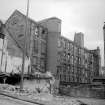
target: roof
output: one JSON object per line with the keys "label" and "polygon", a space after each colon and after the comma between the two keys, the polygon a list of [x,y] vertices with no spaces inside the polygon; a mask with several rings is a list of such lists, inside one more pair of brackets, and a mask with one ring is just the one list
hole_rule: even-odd
{"label": "roof", "polygon": [[[21,15],[25,18],[26,18],[26,15],[25,15],[19,11],[17,10],[16,9],[8,19],[5,24],[6,24],[11,17],[16,13],[20,14]],[[28,17],[28,20],[33,21],[31,22],[38,23],[36,21]]]}
{"label": "roof", "polygon": [[[23,18],[25,20],[26,19],[26,16],[19,11],[18,10],[16,10],[12,13],[12,15],[8,18],[8,20],[5,22],[6,29],[8,32],[10,37],[12,38],[16,45],[19,48],[21,49],[22,52],[24,50],[24,42],[22,40],[24,40],[24,39],[21,39],[21,40],[18,37],[16,37],[16,31],[14,35],[13,32],[11,32],[10,28],[8,28],[8,24],[12,21],[11,19],[14,19],[14,17],[18,16],[19,17]],[[30,55],[28,54],[29,53],[27,47],[26,47],[25,55],[28,57]],[[33,23],[37,25],[37,23],[33,20],[28,17],[28,21],[31,21]],[[26,41],[27,41],[26,43],[29,42],[29,38],[28,37]],[[11,28],[13,28],[12,26]],[[24,23],[23,23],[24,24]],[[24,26],[25,27],[25,26]],[[19,31],[20,32],[20,31]],[[20,33],[21,34],[21,33]],[[23,34],[23,33],[22,33]],[[24,36],[25,37],[25,36]],[[27,45],[28,45],[28,44]]]}
{"label": "roof", "polygon": [[61,21],[62,20],[56,17],[49,17],[51,18],[47,18],[40,21],[38,21],[38,24],[51,20],[55,19],[59,21],[60,23]]}
{"label": "roof", "polygon": [[97,49],[90,50],[85,47],[82,47],[77,44],[73,41],[63,36],[60,36],[60,38],[62,38],[70,42],[74,45],[80,48],[86,50],[84,51],[88,51],[88,52],[93,54],[94,52],[94,55],[97,51]]}

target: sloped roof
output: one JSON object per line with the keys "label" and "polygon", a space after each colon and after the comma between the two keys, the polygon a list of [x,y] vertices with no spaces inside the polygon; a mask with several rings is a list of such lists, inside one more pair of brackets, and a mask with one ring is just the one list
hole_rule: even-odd
{"label": "sloped roof", "polygon": [[[6,24],[11,17],[16,13],[19,14],[25,18],[26,18],[26,15],[25,15],[19,11],[17,10],[15,10],[8,19],[5,23]],[[34,20],[28,17],[28,20],[37,24],[38,23]]]}
{"label": "sloped roof", "polygon": [[[23,52],[24,48],[23,44],[24,42],[22,40],[20,44],[20,41],[15,37],[18,36],[12,33],[11,35],[11,32],[8,28],[10,23],[8,22],[11,22],[13,17],[15,16],[15,15],[20,17],[20,16],[25,19],[26,17],[26,16],[17,10],[15,10],[5,23],[5,25],[10,37],[12,38],[18,48],[20,48]],[[36,22],[29,18],[28,19],[28,20],[35,23],[36,25]],[[26,49],[26,53],[25,51],[26,56],[28,56],[28,53]],[[25,30],[25,25],[24,28]],[[25,35],[25,33],[23,34]],[[25,37],[26,36],[24,36],[24,37]]]}

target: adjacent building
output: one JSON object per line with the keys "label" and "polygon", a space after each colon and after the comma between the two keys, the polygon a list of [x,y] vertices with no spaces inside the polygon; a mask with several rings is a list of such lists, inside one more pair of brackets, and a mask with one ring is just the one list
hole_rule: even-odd
{"label": "adjacent building", "polygon": [[14,57],[22,60],[22,51],[25,50],[26,58],[26,59],[30,62],[27,67],[28,69],[24,72],[33,74],[38,71],[39,72],[45,73],[46,71],[50,71],[62,84],[81,83],[91,83],[93,77],[99,75],[100,65],[100,49],[98,48],[94,50],[88,50],[88,49],[84,47],[84,37],[83,33],[75,33],[74,41],[72,41],[62,36],[61,35],[61,20],[55,17],[50,18],[37,22],[29,18],[28,21],[28,27],[27,31],[26,40],[25,39],[26,45],[24,49],[24,40],[26,25],[26,18],[23,14],[16,10],[5,23],[7,31],[8,31],[9,35],[7,35],[8,44],[7,47],[8,55],[14,58]]}
{"label": "adjacent building", "polygon": [[82,47],[76,43],[66,38],[61,36],[60,38],[59,36],[58,47],[58,57],[57,62],[58,60],[57,69],[57,75],[62,83],[66,84],[71,83],[91,83],[92,79],[94,76],[98,76],[99,75],[100,63],[100,59],[99,48],[95,49],[97,50],[92,51],[87,49],[83,47]]}

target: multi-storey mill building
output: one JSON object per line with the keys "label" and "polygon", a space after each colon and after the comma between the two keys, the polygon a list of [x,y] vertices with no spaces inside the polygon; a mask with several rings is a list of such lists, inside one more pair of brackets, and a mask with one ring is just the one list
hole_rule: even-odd
{"label": "multi-storey mill building", "polygon": [[59,39],[58,46],[58,60],[57,71],[57,75],[59,78],[61,82],[61,84],[81,83],[91,83],[93,77],[97,76],[99,75],[100,63],[100,56],[99,51],[100,51],[98,47],[97,49],[92,51],[77,45],[78,44],[66,38],[61,36]]}
{"label": "multi-storey mill building", "polygon": [[[36,71],[39,71],[44,72],[49,71],[58,79],[59,79],[62,84],[79,83],[90,83],[93,77],[98,75],[99,74],[100,62],[100,50],[99,48],[92,51],[85,48],[84,47],[84,42],[81,43],[82,40],[83,42],[83,34],[81,33],[76,33],[74,40],[75,41],[72,41],[62,36],[61,35],[61,20],[55,17],[51,18],[50,18],[37,22],[33,21],[32,19],[28,19],[28,30],[27,28],[28,33],[27,35],[26,42],[27,48],[25,49],[26,51],[26,56],[30,58],[31,58],[31,71],[28,72],[33,73]],[[15,11],[7,21],[6,24],[8,32],[9,30],[9,34],[10,34],[8,39],[12,39],[14,41],[13,42],[8,40],[8,46],[11,47],[15,45],[16,46],[22,51],[24,49],[23,47],[23,43],[25,28],[25,16],[21,13],[19,11]],[[20,55],[21,53],[16,50],[16,47],[14,47],[15,49],[18,54],[16,55]],[[14,48],[10,48],[9,52],[12,52],[12,49]],[[14,54],[13,52],[12,56]]]}
{"label": "multi-storey mill building", "polygon": [[[97,49],[93,50],[89,50],[86,48],[84,48],[84,37],[83,33],[75,33],[74,41],[72,41],[62,36],[61,35],[61,20],[60,20],[56,18],[52,18],[48,19],[45,19],[39,23],[48,29],[48,38],[49,36],[48,42],[49,48],[48,46],[49,53],[48,51],[49,57],[48,55],[49,62],[51,62],[48,70],[49,70],[55,74],[57,78],[61,81],[61,83],[65,84],[72,83],[91,83],[93,77],[99,75],[100,65],[100,50],[97,46]],[[50,29],[52,32],[52,33],[49,31]]]}
{"label": "multi-storey mill building", "polygon": [[25,54],[28,59],[30,58],[31,63],[30,66],[31,64],[31,69],[27,69],[29,70],[27,72],[32,74],[36,71],[45,72],[46,70],[46,56],[47,52],[46,54],[47,41],[46,43],[47,39],[47,29],[42,26],[37,24],[36,22],[29,18],[28,21],[27,33],[25,42],[26,44],[25,49],[24,46],[24,42],[26,23],[26,16],[24,15],[20,12],[16,10],[5,23],[7,31],[8,31],[9,35],[7,35],[8,43],[7,48],[9,57],[10,56],[15,57],[22,58],[22,51],[25,50]]}

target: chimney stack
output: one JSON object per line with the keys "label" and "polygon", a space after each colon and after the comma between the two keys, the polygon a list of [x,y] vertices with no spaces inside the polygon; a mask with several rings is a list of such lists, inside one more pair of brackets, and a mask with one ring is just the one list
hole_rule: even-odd
{"label": "chimney stack", "polygon": [[77,33],[75,33],[74,40],[75,43],[81,47],[84,47],[84,34],[81,32]]}
{"label": "chimney stack", "polygon": [[104,24],[103,29],[103,33],[104,45],[104,68],[105,66],[105,21]]}

